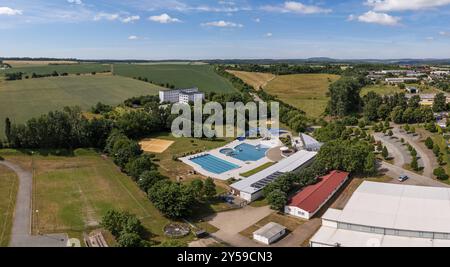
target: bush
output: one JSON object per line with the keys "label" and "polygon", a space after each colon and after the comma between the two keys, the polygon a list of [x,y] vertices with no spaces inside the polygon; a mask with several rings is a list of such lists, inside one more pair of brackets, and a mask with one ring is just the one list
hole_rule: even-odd
{"label": "bush", "polygon": [[431,150],[432,149],[434,148],[434,144],[433,140],[429,137],[425,140],[425,144],[427,148]]}
{"label": "bush", "polygon": [[439,180],[447,180],[449,177],[446,173],[444,169],[441,167],[437,168],[436,168],[433,173]]}

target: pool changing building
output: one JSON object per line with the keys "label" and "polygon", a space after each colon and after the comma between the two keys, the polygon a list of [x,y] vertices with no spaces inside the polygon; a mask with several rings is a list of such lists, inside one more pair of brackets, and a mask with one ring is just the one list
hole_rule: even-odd
{"label": "pool changing building", "polygon": [[297,152],[289,157],[282,160],[268,168],[245,179],[231,185],[232,191],[233,194],[249,202],[254,201],[262,197],[264,187],[274,181],[283,174],[299,170],[310,165],[316,157],[317,153],[303,150],[298,152]]}
{"label": "pool changing building", "polygon": [[363,182],[350,199],[343,210],[330,209],[322,216],[322,226],[309,242],[312,247],[425,247],[450,247],[450,188],[412,186],[371,182]]}

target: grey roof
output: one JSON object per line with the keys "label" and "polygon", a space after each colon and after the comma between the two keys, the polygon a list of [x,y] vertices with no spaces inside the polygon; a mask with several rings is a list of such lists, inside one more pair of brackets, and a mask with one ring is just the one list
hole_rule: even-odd
{"label": "grey roof", "polygon": [[[299,168],[313,159],[317,154],[317,152],[311,152],[303,150],[294,154],[289,157],[284,159],[268,168],[249,177],[245,179],[235,183],[231,185],[231,187],[242,192],[248,193],[252,194],[261,190],[268,184],[277,178],[281,174],[291,172]],[[266,178],[275,175],[275,177],[268,182]]]}
{"label": "grey roof", "polygon": [[254,235],[258,235],[269,239],[277,235],[281,232],[286,230],[286,227],[283,226],[277,223],[271,222],[266,225],[253,233]]}
{"label": "grey roof", "polygon": [[331,209],[323,216],[323,219],[346,223],[392,229],[416,231],[444,233],[450,233],[450,188],[427,187],[370,182],[364,182],[355,192],[341,213]]}

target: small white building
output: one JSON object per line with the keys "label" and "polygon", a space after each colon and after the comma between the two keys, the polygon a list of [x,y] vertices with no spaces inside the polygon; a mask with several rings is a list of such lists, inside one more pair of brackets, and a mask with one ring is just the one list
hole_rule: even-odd
{"label": "small white building", "polygon": [[418,82],[419,80],[418,78],[412,77],[403,77],[399,78],[386,78],[385,81],[386,82],[390,84],[410,83]]}
{"label": "small white building", "polygon": [[283,226],[279,224],[272,222],[266,225],[253,233],[253,239],[259,242],[264,244],[269,245],[275,242],[285,235],[286,233],[286,228]]}

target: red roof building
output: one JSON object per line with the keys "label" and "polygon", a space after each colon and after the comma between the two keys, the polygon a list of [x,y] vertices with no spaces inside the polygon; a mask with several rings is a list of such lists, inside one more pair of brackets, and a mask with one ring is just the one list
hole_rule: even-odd
{"label": "red roof building", "polygon": [[347,180],[349,177],[349,173],[340,171],[332,171],[327,175],[319,178],[319,182],[316,184],[308,186],[294,196],[285,207],[285,213],[298,217],[306,219],[310,219],[314,214],[318,212],[323,205],[336,193]]}

